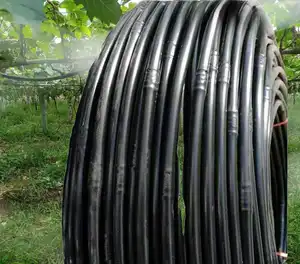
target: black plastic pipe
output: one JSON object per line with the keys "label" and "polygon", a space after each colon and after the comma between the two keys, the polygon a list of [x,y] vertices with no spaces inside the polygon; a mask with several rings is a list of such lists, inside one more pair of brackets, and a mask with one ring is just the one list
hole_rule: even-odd
{"label": "black plastic pipe", "polygon": [[[247,264],[283,263],[286,259],[287,240],[287,81],[271,25],[259,5],[245,1],[207,1],[141,2],[136,8],[124,15],[106,39],[100,55],[91,68],[79,107],[71,139],[64,189],[63,212],[63,230],[65,263],[70,264],[141,264],[198,264],[202,263]],[[179,121],[183,114],[183,124]]]}

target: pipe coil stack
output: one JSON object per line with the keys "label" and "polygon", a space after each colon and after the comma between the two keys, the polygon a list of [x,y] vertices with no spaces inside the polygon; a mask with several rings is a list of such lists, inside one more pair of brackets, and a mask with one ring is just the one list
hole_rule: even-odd
{"label": "pipe coil stack", "polygon": [[107,37],[99,57],[92,66],[80,104],[72,134],[64,190],[63,215],[63,228],[65,263],[70,264],[224,264],[269,264],[285,262],[287,247],[287,79],[283,69],[283,63],[275,42],[273,30],[260,6],[242,1],[230,1],[143,2],[123,16],[115,28]]}

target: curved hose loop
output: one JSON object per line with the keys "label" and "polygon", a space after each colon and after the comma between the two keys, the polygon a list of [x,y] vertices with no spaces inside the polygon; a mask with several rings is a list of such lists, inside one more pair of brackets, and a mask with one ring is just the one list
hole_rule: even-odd
{"label": "curved hose loop", "polygon": [[[124,204],[129,216],[122,220],[126,226],[125,229],[125,236],[128,240],[128,244],[126,248],[127,254],[126,259],[128,263],[135,263],[136,259],[136,238],[134,230],[135,230],[135,202],[136,176],[137,136],[139,125],[139,115],[142,104],[140,102],[134,103],[136,98],[141,98],[142,90],[137,88],[142,85],[143,79],[138,81],[139,74],[143,75],[145,71],[145,66],[143,66],[143,61],[149,54],[147,50],[152,40],[151,35],[154,34],[155,30],[161,14],[165,7],[161,2],[156,8],[146,24],[139,38],[134,51],[129,68],[126,84],[127,89],[122,99],[122,103],[119,120],[117,145],[121,155],[120,155],[118,160],[123,163],[127,164],[127,154],[129,154],[130,163],[125,170],[125,180],[127,188],[130,190],[126,195],[125,191]],[[128,172],[128,177],[126,176],[126,172]],[[131,131],[131,125],[133,126]]]}
{"label": "curved hose loop", "polygon": [[137,187],[137,200],[136,207],[137,211],[136,216],[136,230],[137,240],[141,242],[137,246],[137,263],[149,263],[149,225],[147,224],[149,216],[149,202],[150,166],[152,143],[153,127],[153,123],[155,108],[155,102],[160,84],[161,74],[162,54],[168,31],[168,27],[171,22],[173,12],[177,12],[179,4],[176,2],[168,3],[158,25],[157,33],[154,37],[144,79],[143,93],[141,98],[143,106],[140,115],[141,120],[139,130],[140,131],[137,143],[137,176],[138,180]]}
{"label": "curved hose loop", "polygon": [[[242,248],[244,260],[247,263],[255,263],[257,260],[260,264],[263,258],[262,253],[258,250],[262,249],[260,223],[254,221],[259,219],[258,217],[254,218],[254,214],[257,214],[256,210],[255,179],[253,176],[253,166],[254,162],[253,151],[253,143],[252,139],[253,129],[252,96],[252,89],[255,48],[256,37],[258,33],[260,18],[256,10],[254,10],[247,34],[246,32],[245,46],[242,70],[242,76],[241,85],[245,89],[241,90],[240,107],[240,116],[239,151],[240,158],[239,163],[240,193],[241,204],[240,202],[242,227],[241,232],[243,244]],[[256,243],[256,249],[254,246],[254,240],[257,239]],[[254,237],[253,228],[256,232],[256,237]],[[244,155],[241,153],[249,153],[248,155]],[[256,255],[254,252],[255,249]]]}
{"label": "curved hose loop", "polygon": [[268,228],[268,224],[266,215],[267,213],[267,209],[265,203],[267,199],[267,195],[265,191],[266,185],[266,180],[264,176],[266,173],[264,158],[266,154],[265,148],[263,147],[265,138],[263,132],[263,128],[264,124],[263,115],[264,103],[263,105],[265,79],[266,61],[267,53],[266,55],[267,46],[269,42],[269,38],[265,34],[266,28],[267,26],[262,16],[262,18],[259,31],[258,46],[256,53],[255,64],[254,80],[256,89],[253,94],[254,94],[253,108],[254,112],[254,143],[253,141],[255,151],[254,153],[255,175],[257,196],[258,212],[260,216],[260,222],[262,241],[262,247],[264,254],[265,259],[269,255],[268,250],[269,250],[268,239],[269,233]]}
{"label": "curved hose loop", "polygon": [[[100,55],[91,68],[78,111],[70,143],[70,150],[64,188],[63,227],[65,263],[107,263],[111,264],[168,263],[180,264],[221,263],[277,264],[285,262],[287,226],[286,214],[287,206],[287,81],[280,55],[269,23],[258,4],[241,1],[189,1],[185,2],[144,2],[123,17],[116,27],[108,36]],[[183,101],[184,128],[182,133],[180,118]],[[183,168],[179,168],[181,152],[183,146]]]}
{"label": "curved hose loop", "polygon": [[112,108],[110,116],[109,134],[111,140],[109,144],[110,149],[109,158],[111,161],[110,166],[112,167],[113,179],[113,188],[115,193],[114,197],[113,212],[113,232],[114,254],[115,262],[120,263],[125,263],[124,231],[123,221],[124,209],[125,176],[125,169],[126,160],[124,160],[125,152],[125,148],[119,148],[116,144],[117,126],[119,126],[118,121],[120,113],[120,109],[125,80],[135,46],[140,36],[146,22],[152,14],[157,6],[157,2],[153,2],[148,5],[135,22],[132,28],[125,48],[126,52],[121,61],[118,76],[115,84],[115,88],[112,103]]}
{"label": "curved hose loop", "polygon": [[[203,16],[208,5],[206,2],[200,4],[193,10],[182,46],[179,52],[179,56],[176,65],[174,77],[172,84],[173,88],[170,92],[169,102],[173,102],[169,106],[165,118],[166,122],[165,127],[166,138],[163,151],[163,161],[162,165],[163,173],[163,197],[166,201],[166,205],[170,203],[170,199],[168,197],[174,193],[170,188],[172,188],[172,180],[171,182],[174,154],[173,154],[176,149],[177,142],[176,141],[176,136],[173,131],[176,131],[179,123],[178,116],[179,118],[181,96],[187,70],[187,67],[192,55],[192,48],[197,39],[198,29],[203,24]],[[186,225],[186,247],[187,263],[201,263],[201,245],[199,245],[199,239],[193,239],[194,234],[198,237],[199,233],[196,233],[192,230],[193,226],[187,220]],[[191,215],[192,211],[187,204],[186,214],[187,212],[187,217]],[[173,210],[171,206],[168,206],[169,210]],[[195,256],[191,260],[189,256]],[[198,232],[200,231],[198,226]],[[173,251],[175,249],[169,249]]]}
{"label": "curved hose loop", "polygon": [[[205,26],[200,26],[198,29],[196,40],[193,48],[191,61],[187,71],[187,76],[184,89],[183,101],[184,129],[184,164],[183,169],[186,170],[188,167],[189,160],[188,154],[189,156],[188,145],[189,147],[190,131],[191,105],[191,95],[195,84],[197,68],[198,60],[200,54],[201,40],[201,36],[205,30]],[[186,176],[183,179],[183,194],[185,203],[188,204],[189,194],[188,196],[190,186],[189,181],[190,183],[190,177],[189,172],[185,171],[182,173]],[[216,2],[212,2],[206,5],[202,20],[206,22],[211,12],[217,3]]]}
{"label": "curved hose loop", "polygon": [[[215,92],[214,88],[216,81],[216,70],[218,66],[218,50],[220,46],[221,26],[221,21],[229,2],[224,1],[215,5],[206,24],[201,43],[198,63],[195,81],[190,95],[193,99],[191,101],[191,108],[195,110],[191,111],[189,139],[187,148],[189,153],[193,153],[193,157],[189,157],[188,169],[187,173],[190,177],[189,184],[189,197],[187,200],[188,214],[189,212],[187,225],[188,231],[191,236],[186,239],[192,239],[190,255],[196,255],[192,263],[201,263],[203,257],[200,255],[201,249],[204,245],[204,237],[206,236],[211,243],[209,247],[209,258],[216,263],[216,240],[213,228],[215,216],[214,215],[214,203],[213,199],[214,193],[214,188],[209,181],[199,179],[201,172],[201,151],[202,137],[201,132],[203,125],[204,110],[209,117],[214,119]],[[206,153],[207,160],[203,159],[203,176],[208,180],[213,172],[211,165],[215,158],[210,153]],[[200,188],[203,183],[207,185],[207,194],[204,193],[204,202],[207,201],[207,209],[205,207],[203,217],[198,204],[201,193]],[[211,84],[209,91],[210,99],[210,103],[208,103],[205,111],[204,104],[209,81]],[[211,120],[206,127],[209,136],[214,130],[214,121]],[[204,223],[207,224],[207,230],[202,230],[200,219],[204,218]],[[214,147],[213,141],[208,138],[205,143],[211,144],[206,147]],[[208,81],[209,69],[211,69],[212,77]],[[211,59],[211,67],[208,65]],[[215,44],[212,43],[215,39]]]}
{"label": "curved hose loop", "polygon": [[[92,148],[92,155],[90,163],[90,175],[92,190],[98,191],[98,195],[101,187],[99,180],[102,180],[104,174],[108,176],[104,178],[103,183],[105,190],[103,197],[105,197],[103,209],[105,213],[106,217],[103,224],[104,228],[104,237],[101,239],[105,249],[104,256],[105,261],[109,263],[112,262],[113,254],[112,246],[113,242],[112,235],[112,208],[111,203],[113,195],[113,184],[114,180],[112,174],[113,157],[107,162],[104,161],[105,151],[109,156],[110,154],[109,146],[107,146],[106,135],[110,132],[109,129],[108,115],[110,114],[111,102],[113,94],[113,88],[115,84],[115,79],[118,71],[118,67],[121,62],[122,54],[127,42],[127,36],[130,32],[133,25],[142,10],[137,8],[137,12],[131,17],[127,21],[122,32],[116,42],[115,47],[111,54],[106,66],[106,70],[103,77],[103,83],[99,95],[98,101],[95,108],[96,114],[94,121],[94,132],[91,144]],[[99,210],[99,207],[90,202],[91,208],[89,209]],[[97,192],[92,197],[97,200]],[[98,225],[99,221],[94,223]],[[99,237],[96,241],[100,241]]]}
{"label": "curved hose loop", "polygon": [[[151,169],[152,180],[150,185],[153,191],[150,200],[152,219],[151,223],[152,229],[152,234],[150,234],[150,247],[153,253],[151,257],[151,263],[161,263],[162,259],[161,250],[162,241],[160,235],[162,231],[160,219],[161,208],[160,201],[161,186],[159,177],[160,171],[161,154],[162,134],[163,120],[165,108],[168,107],[165,105],[168,86],[170,81],[169,79],[172,72],[174,75],[175,57],[177,51],[178,51],[183,28],[186,22],[185,18],[193,4],[195,3],[187,2],[183,4],[183,5],[178,15],[179,17],[176,21],[171,32],[166,48],[166,51],[163,57],[162,72],[160,87],[157,98],[157,106],[155,116],[155,120],[156,128],[153,133],[154,141],[153,146],[152,171]],[[182,249],[178,248],[177,255]]]}
{"label": "curved hose loop", "polygon": [[[107,59],[112,48],[125,23],[127,18],[131,16],[135,11],[126,14],[120,21],[113,32],[110,33],[105,42],[101,53],[98,59],[94,63],[89,73],[89,78],[83,93],[79,106],[75,124],[73,128],[72,136],[70,142],[70,151],[65,179],[63,199],[63,231],[64,249],[65,263],[74,263],[77,258],[75,254],[74,241],[74,211],[75,207],[74,203],[78,176],[82,173],[84,160],[84,151],[87,141],[89,123],[93,100],[99,79],[101,75]],[[82,252],[80,249],[78,252]]]}
{"label": "curved hose loop", "polygon": [[[273,189],[277,189],[276,203],[273,202],[273,208],[275,217],[275,226],[276,242],[277,252],[286,252],[287,248],[287,243],[286,239],[287,235],[287,221],[286,217],[287,213],[287,161],[286,157],[287,155],[287,130],[285,125],[275,127],[275,125],[280,123],[284,124],[288,117],[287,110],[287,105],[284,94],[287,89],[286,85],[282,79],[278,78],[274,81],[273,90],[274,94],[273,98],[272,121],[274,127],[272,131],[271,151],[275,153],[274,158],[275,166],[278,166],[273,175],[272,173],[272,178],[276,178],[276,185],[272,185],[272,193]],[[283,257],[278,256],[280,263],[284,261]]]}
{"label": "curved hose loop", "polygon": [[238,141],[239,114],[238,110],[239,104],[238,102],[240,70],[242,47],[244,40],[244,36],[252,14],[252,7],[245,4],[240,7],[238,22],[235,29],[235,35],[232,52],[231,61],[231,68],[232,66],[231,74],[230,87],[228,96],[227,117],[227,152],[229,191],[229,213],[235,217],[230,218],[231,228],[235,228],[236,237],[234,239],[232,250],[232,255],[233,263],[242,263],[243,260],[242,247],[240,224],[239,200],[238,175],[238,166],[237,168],[238,155],[237,151]]}
{"label": "curved hose loop", "polygon": [[[227,173],[230,169],[227,165],[227,152],[228,150],[226,137],[227,133],[227,117],[226,113],[228,101],[228,95],[231,77],[231,65],[232,47],[234,40],[235,29],[238,22],[236,13],[240,7],[234,5],[234,8],[229,10],[226,28],[223,34],[226,36],[220,63],[218,78],[217,105],[216,119],[220,121],[216,130],[217,138],[219,149],[218,161],[219,173],[223,170],[223,176],[219,175],[219,180],[225,181],[222,185],[218,185],[218,202],[222,202],[220,191],[226,192],[228,189],[227,196],[229,206],[228,211],[229,224],[228,229],[232,236],[230,236],[231,253],[232,263],[238,263],[243,260],[240,253],[241,251],[239,213],[238,214],[237,197],[237,193],[232,191],[230,187],[236,185],[236,180],[232,181],[233,180],[229,173]],[[226,187],[228,182],[229,189]],[[223,190],[219,187],[222,186]],[[227,184],[226,182],[227,177]]]}

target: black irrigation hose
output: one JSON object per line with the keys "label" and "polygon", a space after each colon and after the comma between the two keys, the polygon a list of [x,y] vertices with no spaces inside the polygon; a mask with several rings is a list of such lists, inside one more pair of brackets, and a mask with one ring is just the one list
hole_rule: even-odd
{"label": "black irrigation hose", "polygon": [[63,228],[65,263],[72,264],[104,263],[117,264],[189,264],[212,263],[239,264],[282,263],[286,260],[287,240],[287,83],[282,61],[274,39],[274,33],[260,6],[243,1],[203,1],[143,2],[124,16],[106,39],[100,55],[91,68],[78,111],[71,139],[67,171],[65,179],[63,209]]}

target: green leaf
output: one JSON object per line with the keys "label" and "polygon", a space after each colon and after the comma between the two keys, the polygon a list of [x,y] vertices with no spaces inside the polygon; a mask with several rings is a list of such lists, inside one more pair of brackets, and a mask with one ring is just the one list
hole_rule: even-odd
{"label": "green leaf", "polygon": [[123,14],[135,8],[136,4],[136,3],[129,2],[131,3],[127,3],[121,6],[121,9]]}
{"label": "green leaf", "polygon": [[[39,32],[38,36],[36,36],[38,37],[33,39],[38,39],[38,40],[46,42],[50,42],[53,38],[53,35],[51,34],[48,33],[50,32]],[[27,40],[27,41],[28,42],[30,39]]]}
{"label": "green leaf", "polygon": [[115,0],[74,0],[76,4],[82,4],[85,8],[90,19],[92,21],[94,17],[98,18],[104,23],[108,24],[112,23],[116,24],[118,21],[121,15],[121,9],[119,3]]}
{"label": "green leaf", "polygon": [[44,5],[44,0],[6,0],[8,1],[1,0],[0,3],[0,9],[9,11],[13,16],[16,23],[19,24],[37,24],[44,20],[45,16],[43,11]]}
{"label": "green leaf", "polygon": [[49,48],[50,48],[48,43],[46,43],[38,41],[37,44],[37,45],[44,53],[48,53],[49,52]]}
{"label": "green leaf", "polygon": [[75,36],[77,39],[81,39],[82,35],[83,34],[79,31],[75,31]]}
{"label": "green leaf", "polygon": [[32,30],[29,25],[26,25],[24,26],[22,32],[23,30],[23,34],[25,38],[30,38],[28,39],[32,38]]}
{"label": "green leaf", "polygon": [[10,32],[9,30],[9,36],[14,39],[19,39],[19,35],[15,30],[11,30]]}
{"label": "green leaf", "polygon": [[79,7],[74,3],[75,2],[70,0],[66,0],[64,1],[60,4],[61,9],[62,8],[64,8],[68,10],[69,11],[73,11],[77,9]]}
{"label": "green leaf", "polygon": [[49,21],[44,21],[41,25],[41,31],[44,32],[50,33],[54,35],[54,36],[58,36],[58,37],[60,36],[60,32],[59,30],[53,22]]}
{"label": "green leaf", "polygon": [[82,33],[89,37],[91,37],[91,32],[89,28],[90,27],[85,26],[81,26],[80,29]]}
{"label": "green leaf", "polygon": [[68,20],[68,23],[70,26],[77,27],[77,21],[75,19],[71,18]]}
{"label": "green leaf", "polygon": [[[34,48],[30,48],[31,53],[36,54],[36,50],[37,52],[36,47],[32,47]],[[34,64],[34,66],[35,66],[35,65]]]}
{"label": "green leaf", "polygon": [[[6,10],[1,10],[1,7],[0,8],[0,15],[4,20],[11,21],[13,20],[12,17],[11,13]],[[0,5],[1,6],[1,3]]]}

